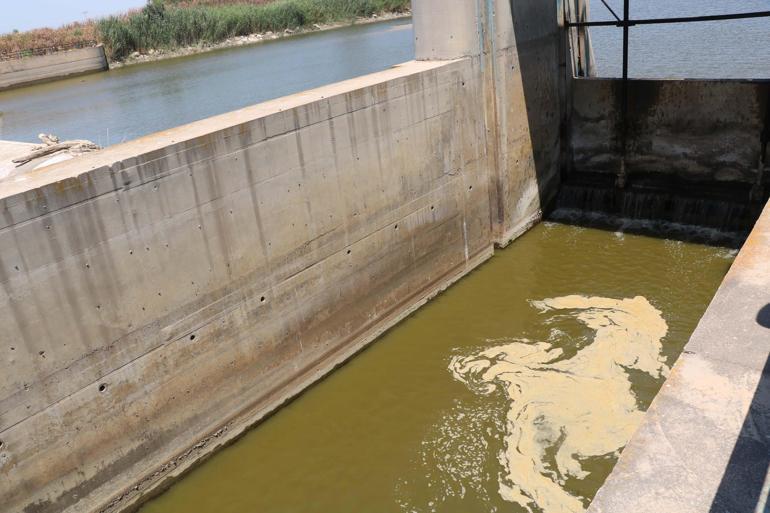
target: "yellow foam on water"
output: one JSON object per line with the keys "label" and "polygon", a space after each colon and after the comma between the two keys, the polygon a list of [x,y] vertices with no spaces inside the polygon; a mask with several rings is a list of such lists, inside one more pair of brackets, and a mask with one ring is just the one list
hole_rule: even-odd
{"label": "yellow foam on water", "polygon": [[[656,378],[666,375],[669,370],[662,355],[662,340],[669,330],[661,313],[644,298],[616,299],[573,295],[533,302],[533,306],[543,311],[567,311],[595,332],[594,339],[569,358],[565,358],[562,350],[546,342],[517,341],[488,348],[475,355],[454,357],[449,365],[454,377],[480,393],[490,393],[500,386],[511,402],[506,418],[505,448],[500,458],[505,470],[500,480],[499,490],[502,497],[531,511],[535,505],[546,513],[584,512],[583,499],[569,493],[563,487],[567,477],[581,479],[587,476],[580,459],[610,454],[620,450],[627,443],[643,417],[631,388],[631,382],[626,369],[635,369]],[[555,450],[555,468],[546,462],[548,449]]]}

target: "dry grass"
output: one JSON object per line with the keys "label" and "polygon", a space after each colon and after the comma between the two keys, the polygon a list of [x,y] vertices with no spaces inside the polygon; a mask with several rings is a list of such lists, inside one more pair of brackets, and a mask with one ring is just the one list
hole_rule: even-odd
{"label": "dry grass", "polygon": [[239,4],[248,4],[259,5],[269,3],[275,0],[169,0],[168,3],[173,4],[180,7],[199,6],[203,5],[208,6],[228,5]]}
{"label": "dry grass", "polygon": [[90,41],[98,40],[95,20],[80,23],[75,23],[55,29],[45,28],[22,32],[18,32],[0,35],[0,54],[11,54],[32,49],[65,47]]}

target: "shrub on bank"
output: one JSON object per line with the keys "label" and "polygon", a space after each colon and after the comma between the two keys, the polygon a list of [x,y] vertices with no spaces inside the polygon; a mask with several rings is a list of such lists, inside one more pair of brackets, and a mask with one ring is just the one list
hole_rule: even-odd
{"label": "shrub on bank", "polygon": [[164,48],[169,49],[205,43],[216,43],[232,37],[270,31],[276,32],[315,24],[335,22],[360,17],[367,17],[384,12],[400,12],[409,9],[411,0],[280,0],[273,2],[238,3],[234,4],[213,0],[202,0],[183,2],[154,0],[141,10],[121,16],[113,16],[100,20],[97,24],[99,35],[111,59],[120,61],[135,51]]}

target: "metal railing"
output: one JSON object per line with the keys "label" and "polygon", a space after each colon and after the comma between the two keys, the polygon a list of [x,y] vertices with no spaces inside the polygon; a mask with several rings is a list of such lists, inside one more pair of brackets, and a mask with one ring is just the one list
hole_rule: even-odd
{"label": "metal railing", "polygon": [[61,45],[46,47],[41,47],[21,50],[13,52],[0,53],[0,61],[4,61],[17,60],[29,57],[48,55],[64,51],[76,49],[89,48],[97,46],[98,42],[94,40],[87,40]]}

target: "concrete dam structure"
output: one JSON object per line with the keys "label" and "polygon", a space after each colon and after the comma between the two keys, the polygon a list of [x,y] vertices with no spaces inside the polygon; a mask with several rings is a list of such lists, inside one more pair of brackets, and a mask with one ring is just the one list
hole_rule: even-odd
{"label": "concrete dam structure", "polygon": [[103,46],[99,45],[91,47],[78,48],[42,55],[27,56],[5,60],[0,60],[0,91],[40,83],[107,70],[109,66]]}
{"label": "concrete dam structure", "polygon": [[[736,227],[750,229],[767,197],[768,86],[758,82],[659,82],[631,86],[635,119],[623,156],[619,155],[615,84],[609,79],[582,78],[568,49],[563,6],[539,0],[413,0],[416,59],[381,72],[289,96],[144,137],[0,182],[0,275],[0,336],[3,371],[0,381],[0,511],[32,513],[130,511],[335,368],[541,220],[557,201],[590,207],[590,196],[564,196],[564,185],[583,190],[602,182],[611,208],[628,203],[616,197],[641,189],[667,195],[686,189],[693,200],[713,199],[736,205]],[[736,321],[753,323],[754,309],[767,285],[767,210],[731,276],[743,285],[725,285],[719,294],[740,292],[746,308]],[[615,512],[626,482],[612,476],[594,510]],[[740,423],[710,455],[719,476],[739,435]],[[724,311],[709,311],[700,339],[719,339],[719,325],[727,326]],[[627,469],[645,453],[645,440],[636,438],[618,468]],[[754,323],[744,334],[758,347],[768,331]],[[748,411],[749,402],[722,400],[737,419]],[[614,189],[621,157],[628,189]],[[656,511],[648,500],[624,510]],[[712,307],[721,309],[726,301],[718,295]],[[696,493],[713,498],[711,488]]]}

